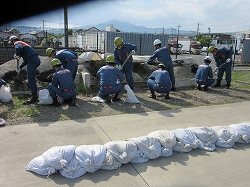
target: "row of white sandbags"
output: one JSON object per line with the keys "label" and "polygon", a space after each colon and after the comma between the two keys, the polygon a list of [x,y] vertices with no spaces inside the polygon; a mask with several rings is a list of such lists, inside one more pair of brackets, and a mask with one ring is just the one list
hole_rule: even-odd
{"label": "row of white sandbags", "polygon": [[219,147],[230,148],[235,146],[235,143],[239,143],[248,144],[250,141],[250,123],[241,123],[237,124],[233,124],[228,126],[200,127],[179,128],[174,130],[161,130],[152,132],[145,136],[134,138],[130,138],[124,141],[111,141],[103,145],[83,145],[77,146],[73,145],[57,146],[50,148],[41,155],[35,158],[26,166],[26,170],[42,175],[48,176],[59,171],[61,175],[67,178],[77,178],[87,173],[93,173],[99,169],[110,170],[118,169],[122,164],[133,163],[138,164],[146,162],[151,159],[155,159],[161,156],[165,156],[167,157],[172,156],[173,151],[180,152],[187,152],[197,148],[207,151],[214,151],[217,145]]}

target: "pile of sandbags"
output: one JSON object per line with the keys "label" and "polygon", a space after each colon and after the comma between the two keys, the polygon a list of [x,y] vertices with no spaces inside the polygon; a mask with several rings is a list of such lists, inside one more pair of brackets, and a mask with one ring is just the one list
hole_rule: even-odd
{"label": "pile of sandbags", "polygon": [[129,139],[122,141],[110,141],[103,145],[82,145],[78,146],[74,145],[54,146],[46,151],[41,155],[36,157],[26,166],[26,170],[42,175],[48,176],[58,172],[63,176],[67,178],[77,178],[82,176],[86,173],[93,173],[99,169],[108,170],[114,170],[119,168],[124,164],[139,164],[144,163],[152,159],[156,159],[162,156],[168,157],[172,156],[173,152],[189,152],[194,149],[201,149],[207,151],[214,151],[217,146],[227,148],[235,147],[235,143],[250,144],[250,123],[240,123],[238,124],[232,124],[228,126],[200,127],[179,128],[174,130],[165,130],[167,129],[152,132],[147,135]]}

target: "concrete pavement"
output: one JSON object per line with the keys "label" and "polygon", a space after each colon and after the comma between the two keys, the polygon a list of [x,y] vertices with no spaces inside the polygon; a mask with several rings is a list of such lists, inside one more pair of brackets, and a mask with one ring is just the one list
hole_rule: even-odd
{"label": "concrete pavement", "polygon": [[86,119],[31,124],[0,127],[0,137],[1,141],[0,148],[0,186],[13,187],[50,187],[59,186],[76,187],[80,186],[97,187],[162,187],[222,187],[226,186],[233,187],[249,186],[250,180],[249,176],[250,170],[250,144],[236,144],[236,148],[218,148],[213,152],[208,152],[198,149],[185,153],[174,152],[171,157],[161,157],[142,164],[126,164],[121,166],[120,169],[110,171],[106,170],[99,170],[91,174],[87,173],[80,178],[72,179],[65,178],[59,173],[49,176],[49,178],[26,171],[25,166],[34,158],[41,155],[45,151],[54,146],[73,145],[85,145],[98,144],[102,145],[110,141],[123,140],[146,135],[151,132],[164,129],[171,130],[179,128],[209,126],[209,127],[221,125],[227,126],[235,123],[250,122],[250,102],[244,102],[242,103],[230,104],[171,110],[134,114],[127,114]]}

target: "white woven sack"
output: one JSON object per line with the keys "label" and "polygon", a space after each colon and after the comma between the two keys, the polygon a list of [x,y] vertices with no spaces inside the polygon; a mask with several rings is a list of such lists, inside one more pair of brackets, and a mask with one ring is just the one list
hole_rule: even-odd
{"label": "white woven sack", "polygon": [[176,138],[177,141],[175,146],[173,146],[173,151],[180,152],[189,152],[193,149],[195,149],[197,148],[199,143],[200,143],[200,140],[198,140],[194,133],[190,130],[182,128],[179,128],[171,131],[175,134]]}
{"label": "white woven sack", "polygon": [[49,149],[42,154],[42,155],[46,161],[49,165],[54,167],[58,170],[63,169],[61,168],[66,167],[73,157],[75,150],[76,146],[74,145],[68,145],[64,146],[55,146]]}
{"label": "white woven sack", "polygon": [[125,98],[125,102],[130,103],[136,103],[134,104],[139,103],[140,103],[140,102],[136,96],[135,95],[133,91],[129,86],[127,83],[124,87],[124,88],[127,92],[127,97]]}
{"label": "white woven sack", "polygon": [[148,134],[148,136],[151,136],[157,138],[163,147],[168,148],[172,148],[176,143],[176,138],[173,132],[166,130],[158,130],[160,131],[155,131]]}
{"label": "white woven sack", "polygon": [[102,145],[82,145],[75,148],[75,155],[76,159],[81,166],[81,167],[85,168],[85,169],[88,173],[92,173],[96,171],[101,168],[105,158],[106,154],[106,148]]}
{"label": "white woven sack", "polygon": [[8,102],[12,100],[12,96],[10,87],[7,83],[6,85],[2,85],[0,88],[0,101],[3,102]]}
{"label": "white woven sack", "polygon": [[108,150],[106,150],[106,154],[102,167],[99,169],[109,170],[113,170],[117,169],[121,167],[122,163],[117,160]]}
{"label": "white woven sack", "polygon": [[77,160],[76,161],[75,155],[74,155],[70,162],[69,162],[67,166],[59,170],[60,174],[65,177],[68,178],[72,179],[81,177],[82,176],[86,173],[86,172],[85,168],[81,167]]}
{"label": "white woven sack", "polygon": [[239,138],[238,143],[249,144],[250,142],[250,123],[241,123],[237,124],[232,124],[228,126],[234,128],[239,132],[240,136],[240,140]]}
{"label": "white woven sack", "polygon": [[212,128],[218,137],[217,141],[215,143],[216,146],[221,147],[228,148],[235,147],[235,143],[239,141],[240,137],[240,135],[238,131],[235,128],[227,126],[214,126]]}
{"label": "white woven sack", "polygon": [[208,151],[214,151],[216,149],[215,142],[216,142],[218,138],[214,131],[213,131],[211,127],[207,127],[206,126],[202,127],[188,127],[187,129],[191,130],[195,135],[201,142],[199,143],[198,148]]}
{"label": "white woven sack", "polygon": [[123,141],[111,141],[105,144],[104,145],[109,152],[120,162],[123,164],[127,164],[129,162],[136,156],[137,152],[137,146],[133,142]]}
{"label": "white woven sack", "polygon": [[43,104],[47,105],[45,104],[49,105],[53,103],[53,99],[50,95],[48,89],[41,89],[43,90],[39,90],[38,97],[39,97],[39,101],[38,104]]}
{"label": "white woven sack", "polygon": [[137,154],[130,162],[130,163],[139,164],[144,163],[150,160],[149,159],[144,153],[142,153],[138,148],[137,153]]}
{"label": "white woven sack", "polygon": [[50,176],[52,174],[56,173],[57,171],[54,167],[50,166],[49,165],[41,155],[39,156],[38,156],[31,160],[25,168],[28,171],[34,172],[34,173],[46,176]]}
{"label": "white woven sack", "polygon": [[133,138],[129,138],[128,141],[134,142],[137,146],[137,147],[144,155],[150,159],[154,159],[158,158],[161,154],[161,146],[160,142],[156,138],[149,136],[140,136],[142,137]]}

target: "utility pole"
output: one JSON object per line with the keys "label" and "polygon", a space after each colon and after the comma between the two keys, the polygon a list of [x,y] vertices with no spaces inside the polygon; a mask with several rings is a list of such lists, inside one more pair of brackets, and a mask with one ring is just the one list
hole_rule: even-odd
{"label": "utility pole", "polygon": [[202,25],[198,22],[197,31],[197,35],[196,33],[197,37],[199,33],[199,26]]}
{"label": "utility pole", "polygon": [[208,57],[208,51],[210,44],[210,34],[211,28],[209,27],[208,29],[209,33],[208,38],[209,38],[208,42],[207,55]]}
{"label": "utility pole", "polygon": [[178,46],[179,33],[179,29],[181,26],[180,25],[176,27],[178,27],[178,29],[177,42],[176,41],[177,45],[176,54],[176,60],[177,58],[177,53],[179,45]]}
{"label": "utility pole", "polygon": [[68,47],[68,15],[67,6],[65,3],[64,8],[64,25],[65,39],[65,47]]}

